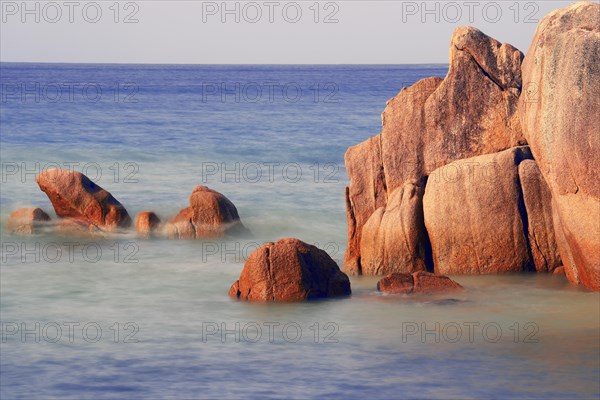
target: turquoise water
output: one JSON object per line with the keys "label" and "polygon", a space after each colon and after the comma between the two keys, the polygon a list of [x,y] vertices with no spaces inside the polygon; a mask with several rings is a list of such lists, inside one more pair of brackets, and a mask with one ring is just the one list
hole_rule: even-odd
{"label": "turquoise water", "polygon": [[346,247],[346,224],[343,191],[348,179],[342,161],[346,148],[378,133],[384,103],[403,87],[429,75],[445,76],[446,66],[157,66],[1,64],[1,69],[0,136],[2,165],[1,218],[17,207],[32,205],[51,211],[50,203],[34,182],[36,171],[57,165],[83,171],[122,202],[133,215],[144,209],[154,210],[165,220],[186,205],[193,186],[204,183],[231,198],[253,235],[237,242],[141,240],[129,232],[102,239],[63,238],[46,232],[26,239],[2,233],[0,394],[2,398],[153,398],[164,397],[237,398],[597,398],[600,394],[600,296],[571,286],[561,277],[541,275],[455,277],[467,290],[460,295],[420,298],[385,296],[375,292],[376,278],[352,278],[352,298],[302,304],[247,304],[229,300],[227,290],[240,274],[245,256],[261,243],[290,235],[322,247],[340,263]]}

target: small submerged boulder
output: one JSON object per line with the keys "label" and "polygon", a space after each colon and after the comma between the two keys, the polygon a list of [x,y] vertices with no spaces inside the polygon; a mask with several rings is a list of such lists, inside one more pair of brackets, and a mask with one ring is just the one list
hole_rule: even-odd
{"label": "small submerged boulder", "polygon": [[351,294],[350,281],[327,252],[297,239],[287,238],[274,242],[267,243],[254,251],[247,260],[239,278],[230,288],[229,295],[234,298],[252,301],[273,301],[288,302],[333,297],[347,296]]}
{"label": "small submerged boulder", "polygon": [[142,237],[149,238],[158,228],[160,224],[160,219],[154,212],[150,211],[142,211],[136,216],[136,220],[135,224],[137,233]]}
{"label": "small submerged boulder", "polygon": [[71,237],[80,237],[90,239],[105,238],[105,233],[99,226],[77,219],[70,218],[60,219],[55,228],[55,232],[60,235]]}
{"label": "small submerged boulder", "polygon": [[564,266],[561,265],[553,270],[553,275],[565,276],[565,270]]}
{"label": "small submerged boulder", "polygon": [[37,233],[40,227],[46,222],[50,221],[50,216],[40,208],[21,208],[14,211],[9,215],[6,230],[10,233],[25,235]]}
{"label": "small submerged boulder", "polygon": [[42,191],[46,193],[52,204],[57,215],[62,218],[70,218],[83,221],[110,230],[118,228],[128,228],[131,224],[131,219],[124,206],[108,192],[80,172],[61,169],[49,169],[41,172],[36,178],[37,183]]}
{"label": "small submerged boulder", "polygon": [[182,209],[173,219],[171,219],[166,226],[167,236],[171,239],[193,239],[196,237],[194,225],[192,221],[193,217],[193,211],[190,207]]}
{"label": "small submerged boulder", "polygon": [[411,274],[403,273],[393,273],[386,276],[377,282],[377,290],[385,293],[394,294],[425,294],[439,292],[459,290],[463,290],[462,286],[448,277],[423,271],[418,271]]}
{"label": "small submerged boulder", "polygon": [[181,210],[173,219],[169,221],[166,228],[168,236],[173,239],[190,239],[217,238],[229,234],[242,233],[247,231],[241,222],[237,209],[234,204],[226,197],[222,194],[205,186],[197,186],[192,192],[190,199],[190,206]]}
{"label": "small submerged boulder", "polygon": [[412,274],[408,273],[399,273],[398,272],[387,275],[378,281],[377,286],[377,290],[383,292],[393,294],[408,294],[412,293],[414,286],[414,282]]}

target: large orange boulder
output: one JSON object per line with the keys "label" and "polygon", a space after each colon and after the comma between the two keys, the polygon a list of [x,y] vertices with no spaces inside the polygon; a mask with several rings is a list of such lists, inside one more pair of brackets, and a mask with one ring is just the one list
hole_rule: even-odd
{"label": "large orange boulder", "polygon": [[600,290],[600,179],[600,131],[598,120],[600,113],[600,16],[600,5],[592,2],[580,2],[549,14],[541,20],[523,64],[522,72],[525,91],[520,99],[519,112],[524,133],[552,195],[556,238],[567,276],[571,282],[578,283],[595,290]]}
{"label": "large orange boulder", "polygon": [[41,172],[36,178],[37,183],[42,191],[46,193],[52,204],[57,215],[62,218],[69,218],[79,220],[110,230],[118,228],[125,228],[131,226],[131,219],[124,206],[107,191],[93,182],[86,176],[79,172],[61,169],[49,169]]}
{"label": "large orange boulder", "polygon": [[435,272],[441,274],[487,274],[525,271],[529,269],[531,261],[525,229],[522,218],[526,211],[522,204],[518,168],[520,161],[532,158],[527,146],[513,148],[497,153],[456,161],[435,171],[428,179],[423,202],[425,224],[431,244]]}
{"label": "large orange boulder", "polygon": [[518,171],[526,213],[526,219],[524,219],[530,248],[534,266],[537,272],[551,272],[556,268],[562,265],[561,258],[559,254],[554,232],[552,209],[552,200],[550,191],[540,172],[536,162],[532,160],[524,160],[519,164]]}
{"label": "large orange boulder", "polygon": [[421,270],[426,270],[425,259],[425,245],[428,241],[425,232],[423,217],[422,201],[424,190],[421,186],[411,183],[407,183],[402,187],[397,188],[391,195],[386,206],[377,209],[364,225],[360,245],[362,273],[366,275],[386,275],[393,272],[399,272],[410,273]]}
{"label": "large orange boulder", "polygon": [[296,239],[288,238],[265,244],[257,249],[250,255],[245,264],[239,279],[230,288],[229,295],[235,299],[254,301],[274,301],[289,302],[350,295],[351,291],[348,277],[341,271],[336,263],[325,251]]}
{"label": "large orange boulder", "polygon": [[379,280],[377,284],[377,290],[389,294],[426,294],[450,291],[463,290],[462,286],[448,277],[431,273],[424,271],[419,271],[411,274],[405,273],[392,273]]}
{"label": "large orange boulder", "polygon": [[382,115],[383,127],[381,137],[381,149],[388,193],[400,186],[410,178],[420,179],[435,169],[455,160],[496,152],[525,143],[518,120],[517,109],[521,86],[521,62],[524,54],[509,44],[502,44],[475,28],[463,27],[455,30],[450,43],[449,71],[444,79],[428,78],[402,90],[397,96],[389,101]]}
{"label": "large orange boulder", "polygon": [[234,204],[224,195],[205,186],[197,186],[192,192],[190,199],[190,206],[181,210],[166,226],[167,234],[170,238],[179,239],[188,239],[217,238],[227,234],[245,233],[246,229],[241,222],[238,212]]}
{"label": "large orange boulder", "polygon": [[50,221],[50,217],[41,208],[20,208],[10,213],[6,227],[7,232],[23,235],[33,234],[38,232],[45,224]]}
{"label": "large orange boulder", "polygon": [[382,115],[382,133],[348,150],[345,156],[345,163],[351,183],[346,191],[346,202],[348,221],[348,246],[343,269],[350,274],[371,273],[372,269],[362,270],[362,247],[363,228],[374,212],[387,204],[393,192],[408,182],[420,182],[436,169],[454,161],[479,155],[493,153],[526,143],[521,130],[517,113],[518,100],[521,90],[521,62],[524,54],[509,44],[502,44],[486,35],[477,29],[468,27],[456,29],[451,41],[449,71],[445,78],[426,78],[407,88],[402,89],[398,95],[389,101]]}

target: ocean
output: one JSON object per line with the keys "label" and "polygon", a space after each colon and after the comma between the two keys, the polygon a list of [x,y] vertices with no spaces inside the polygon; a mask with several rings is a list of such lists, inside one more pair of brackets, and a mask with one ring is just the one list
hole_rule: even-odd
{"label": "ocean", "polygon": [[384,105],[403,87],[429,76],[445,76],[448,65],[327,66],[319,65],[238,66],[55,64],[1,63],[0,67],[1,225],[14,208],[29,206],[41,207],[55,218],[50,202],[34,181],[36,173],[55,167],[79,170],[110,192],[134,215],[143,210],[153,210],[166,221],[187,205],[192,188],[203,184],[223,193],[237,206],[241,219],[253,235],[239,240],[183,241],[138,238],[130,231],[102,239],[63,237],[47,232],[25,238],[2,233],[0,284],[1,355],[0,394],[1,398],[167,398],[428,398],[597,398],[600,394],[600,295],[572,286],[562,277],[539,274],[452,277],[467,289],[463,293],[422,298],[383,295],[376,291],[376,277],[351,277],[353,294],[350,298],[295,304],[249,304],[231,300],[227,294],[250,252],[263,243],[293,236],[324,249],[342,266],[347,239],[344,187],[349,183],[342,159],[347,148],[379,133]]}

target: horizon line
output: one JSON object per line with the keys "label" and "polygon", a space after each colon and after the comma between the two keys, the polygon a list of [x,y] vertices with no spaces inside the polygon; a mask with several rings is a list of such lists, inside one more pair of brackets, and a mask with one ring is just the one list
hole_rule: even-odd
{"label": "horizon line", "polygon": [[0,64],[74,64],[97,65],[149,65],[198,66],[296,66],[300,65],[313,66],[346,66],[350,65],[371,66],[408,65],[441,65],[448,66],[450,63],[438,63],[434,62],[416,63],[156,63],[134,62],[74,62],[70,61],[66,62],[58,61],[0,61]]}

